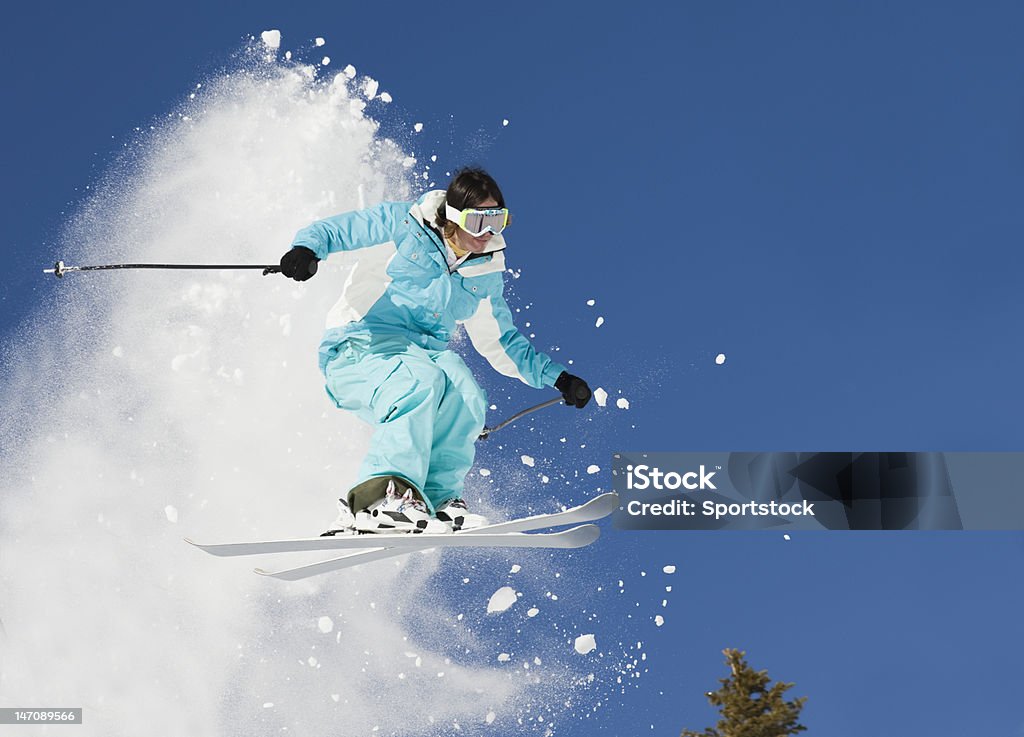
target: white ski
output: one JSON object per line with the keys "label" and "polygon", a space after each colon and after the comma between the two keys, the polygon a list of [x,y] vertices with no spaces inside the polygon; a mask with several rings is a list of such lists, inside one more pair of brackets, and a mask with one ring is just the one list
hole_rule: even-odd
{"label": "white ski", "polygon": [[[573,548],[589,545],[596,540],[600,532],[596,525],[583,525],[562,531],[550,533],[505,532],[491,533],[482,533],[478,530],[461,534],[413,534],[405,533],[390,535],[387,542],[390,548],[410,550],[434,547],[518,547]],[[273,553],[325,550],[378,548],[381,544],[380,535],[353,535],[242,543],[202,544],[186,539],[186,541],[213,555],[220,556],[240,556]]]}
{"label": "white ski", "polygon": [[[610,492],[595,497],[581,505],[558,512],[536,515],[477,528],[473,534],[500,532],[525,532],[559,526],[594,521],[608,516],[618,508],[618,497],[616,493]],[[362,551],[311,564],[274,571],[258,568],[254,569],[258,574],[285,580],[294,581],[412,552],[409,548],[393,548],[389,547]],[[453,533],[459,536],[471,534],[467,531]],[[418,535],[413,538],[422,542],[423,535]],[[420,545],[421,549],[430,549],[429,545]]]}

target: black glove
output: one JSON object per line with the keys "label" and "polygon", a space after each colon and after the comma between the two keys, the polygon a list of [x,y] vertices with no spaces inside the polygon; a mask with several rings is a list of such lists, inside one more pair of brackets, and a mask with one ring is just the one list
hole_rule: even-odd
{"label": "black glove", "polygon": [[555,388],[562,393],[564,401],[567,405],[582,408],[588,403],[592,395],[590,388],[584,380],[580,378],[563,371],[555,382]]}
{"label": "black glove", "polygon": [[305,281],[312,277],[317,271],[318,258],[312,250],[302,246],[293,248],[283,255],[280,261],[281,273],[297,281]]}

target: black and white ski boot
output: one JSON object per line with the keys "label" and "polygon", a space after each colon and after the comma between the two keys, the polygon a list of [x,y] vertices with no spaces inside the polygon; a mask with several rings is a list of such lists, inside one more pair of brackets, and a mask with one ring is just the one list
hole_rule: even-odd
{"label": "black and white ski boot", "polygon": [[469,512],[467,505],[462,498],[454,498],[443,503],[435,510],[437,519],[449,525],[453,531],[470,530],[489,525],[488,519],[482,515]]}
{"label": "black and white ski boot", "polygon": [[443,534],[451,531],[451,527],[432,516],[425,502],[410,488],[405,489],[404,493],[396,487],[394,480],[389,480],[384,498],[372,503],[366,510],[355,513],[355,526],[357,531],[367,533],[420,533]]}

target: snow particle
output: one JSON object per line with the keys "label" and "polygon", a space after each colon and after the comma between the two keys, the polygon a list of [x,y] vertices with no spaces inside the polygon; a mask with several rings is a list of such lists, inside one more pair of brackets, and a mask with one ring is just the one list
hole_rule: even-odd
{"label": "snow particle", "polygon": [[325,45],[325,39],[322,37],[317,37],[315,40],[315,45],[318,47]]}
{"label": "snow particle", "polygon": [[325,66],[329,65],[331,60],[329,56],[324,56],[321,61],[321,66]]}
{"label": "snow particle", "polygon": [[491,472],[489,469],[479,469],[479,474],[484,477],[490,476]]}
{"label": "snow particle", "polygon": [[164,510],[166,516],[169,522],[173,523],[177,523],[178,519],[178,511],[173,505],[167,505]]}
{"label": "snow particle", "polygon": [[539,609],[535,607],[532,608],[527,611],[527,616],[531,618],[535,617],[539,612]]}
{"label": "snow particle", "polygon": [[414,132],[418,133],[422,131],[424,126],[423,127],[423,123],[417,123],[413,125]]}
{"label": "snow particle", "polygon": [[672,574],[676,572],[676,566],[672,565],[667,565],[663,567],[663,572],[666,574]]}
{"label": "snow particle", "polygon": [[502,653],[497,656],[497,660],[500,662],[507,662],[510,660],[511,656],[507,653]]}
{"label": "snow particle", "polygon": [[664,617],[661,615],[656,615],[655,618],[655,622],[656,626],[661,627],[664,623]]}
{"label": "snow particle", "polygon": [[518,564],[514,564],[511,568],[510,573],[513,574],[519,573],[521,570],[521,566]]}
{"label": "snow particle", "polygon": [[353,79],[356,75],[357,71],[356,71],[355,67],[350,64],[343,69],[343,74],[349,79]]}
{"label": "snow particle", "polygon": [[532,467],[536,464],[535,463],[534,458],[526,455],[522,455],[521,460],[523,464]]}
{"label": "snow particle", "polygon": [[715,362],[717,365],[721,365],[725,363],[726,357],[724,353],[720,353],[715,357]]}
{"label": "snow particle", "polygon": [[492,724],[496,717],[495,711],[489,711],[485,718],[485,724]]}
{"label": "snow particle", "polygon": [[600,467],[595,464],[591,464],[593,465],[588,466],[587,471],[588,474],[595,474],[600,471]]}
{"label": "snow particle", "polygon": [[604,318],[601,316],[599,316],[594,326],[598,328],[602,326],[604,322]]}
{"label": "snow particle", "polygon": [[593,395],[595,400],[600,407],[605,407],[607,400],[607,392],[603,388],[599,387],[593,391]]}
{"label": "snow particle", "polygon": [[326,634],[331,632],[334,628],[334,624],[331,618],[327,616],[323,616],[318,619],[318,627],[321,632]]}
{"label": "snow particle", "polygon": [[629,409],[630,405],[628,400],[625,398],[619,398],[616,403],[616,406],[621,409]]}
{"label": "snow particle", "polygon": [[281,32],[278,30],[268,30],[261,33],[261,40],[267,48],[276,50],[280,47],[281,37]]}
{"label": "snow particle", "polygon": [[392,96],[387,92],[382,92],[379,96],[380,100],[385,103],[391,103],[393,100]]}
{"label": "snow particle", "polygon": [[503,119],[502,124],[503,128],[504,127],[509,125],[509,120],[507,119]]}
{"label": "snow particle", "polygon": [[791,540],[791,538],[789,534],[784,534],[784,540]]}
{"label": "snow particle", "polygon": [[516,602],[517,598],[515,590],[507,586],[499,589],[491,596],[487,606],[487,614],[505,612]]}
{"label": "snow particle", "polygon": [[594,634],[586,634],[580,636],[575,639],[574,647],[577,652],[582,655],[586,655],[596,649],[596,640]]}
{"label": "snow particle", "polygon": [[371,78],[367,78],[363,86],[363,90],[365,95],[368,100],[372,100],[377,94],[379,87],[379,83],[375,80]]}

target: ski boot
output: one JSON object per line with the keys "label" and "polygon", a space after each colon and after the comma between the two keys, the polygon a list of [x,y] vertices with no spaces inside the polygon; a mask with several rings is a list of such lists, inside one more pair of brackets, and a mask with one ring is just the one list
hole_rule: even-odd
{"label": "ski boot", "polygon": [[[402,479],[395,477],[377,477],[360,484],[349,493],[350,504],[354,502],[356,507],[362,506],[358,500],[362,500],[363,508],[355,514],[355,527],[358,532],[369,533],[420,533],[443,534],[451,531],[451,527],[433,517],[425,503],[414,488]],[[366,504],[366,500],[374,496],[373,490],[384,486],[384,496]]]}
{"label": "ski boot", "polygon": [[462,498],[453,498],[443,503],[436,510],[437,519],[449,525],[453,531],[472,530],[489,524],[487,518],[479,514],[469,512],[467,505]]}

